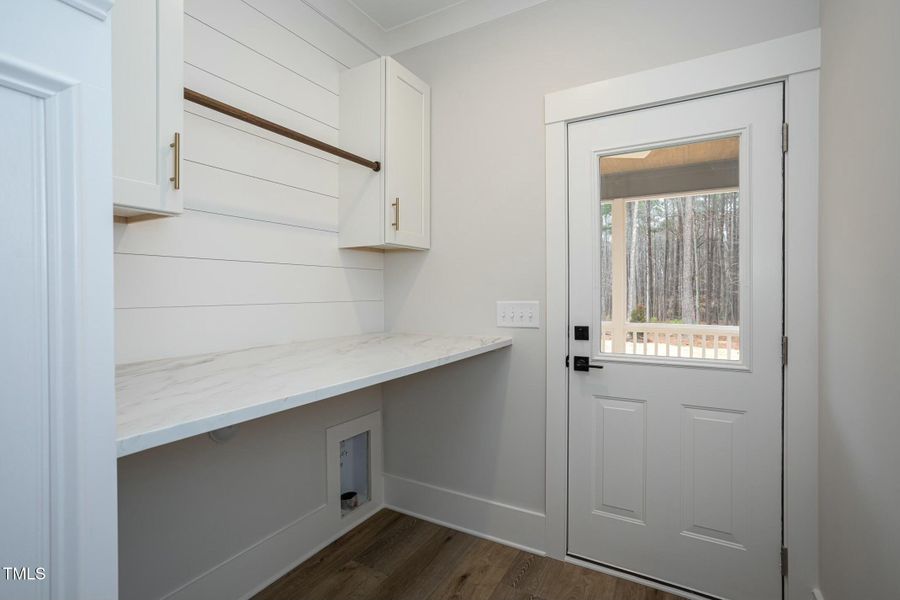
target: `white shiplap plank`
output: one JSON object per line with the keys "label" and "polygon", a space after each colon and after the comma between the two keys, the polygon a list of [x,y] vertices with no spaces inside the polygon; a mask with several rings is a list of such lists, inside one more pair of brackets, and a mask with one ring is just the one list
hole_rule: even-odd
{"label": "white shiplap plank", "polygon": [[[115,224],[117,363],[122,363],[383,330],[383,253],[369,250],[338,249],[338,162],[335,157],[191,103],[186,103],[182,175],[186,211],[179,217]],[[339,144],[339,71],[376,58],[370,51],[300,0],[186,0],[185,33],[185,86],[335,146]]]}
{"label": "white shiplap plank", "polygon": [[185,15],[184,25],[185,45],[185,62],[216,75],[331,126],[337,128],[339,124],[338,96],[219,32],[189,15]]}
{"label": "white shiplap plank", "polygon": [[336,198],[338,194],[338,165],[314,155],[223,124],[191,113],[185,113],[184,123],[183,152],[184,159],[326,195]]}
{"label": "white shiplap plank", "polygon": [[251,124],[197,104],[189,103],[185,106],[184,114],[195,118],[214,122],[224,127],[242,132],[254,137],[269,141],[276,145],[286,147],[306,155],[315,157],[327,163],[339,165],[340,159],[331,154],[313,147],[266,130]]}
{"label": "white shiplap plank", "polygon": [[115,251],[120,253],[281,263],[383,269],[383,254],[377,251],[345,250],[337,248],[337,237],[334,233],[199,212],[189,210],[179,217],[141,221],[128,224],[115,224]]}
{"label": "white shiplap plank", "polygon": [[283,27],[241,0],[185,0],[185,13],[207,24],[228,36],[335,94],[339,93],[339,73],[344,67],[337,61]]}
{"label": "white shiplap plank", "polygon": [[356,300],[383,300],[383,272],[378,270],[198,259],[122,254],[115,254],[115,307],[120,308],[197,306],[254,304],[278,304],[320,302],[346,302]]}
{"label": "white shiplap plank", "polygon": [[207,212],[337,232],[338,228],[338,199],[216,168],[201,164],[185,161],[182,167],[184,202],[186,208]]}
{"label": "white shiplap plank", "polygon": [[[333,145],[339,145],[339,131],[288,107],[284,106],[189,64],[184,64],[185,87],[194,90],[240,109]],[[295,144],[309,152],[316,154],[333,161],[337,160],[333,155],[327,154],[262,129],[193,103],[186,102],[185,110],[203,115],[255,133],[261,136],[291,145]]]}
{"label": "white shiplap plank", "polygon": [[245,0],[245,2],[279,23],[299,37],[320,49],[324,53],[332,57],[347,67],[354,67],[374,59],[377,55],[329,21],[301,0]]}
{"label": "white shiplap plank", "polygon": [[383,302],[353,302],[349,303],[231,306],[176,308],[116,309],[116,363],[122,364],[165,357],[183,356],[338,336],[383,331]]}

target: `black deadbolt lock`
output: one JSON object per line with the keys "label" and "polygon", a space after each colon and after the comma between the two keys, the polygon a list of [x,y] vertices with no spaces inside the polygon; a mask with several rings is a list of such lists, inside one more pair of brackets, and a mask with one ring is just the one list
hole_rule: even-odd
{"label": "black deadbolt lock", "polygon": [[589,326],[574,326],[574,340],[589,340]]}

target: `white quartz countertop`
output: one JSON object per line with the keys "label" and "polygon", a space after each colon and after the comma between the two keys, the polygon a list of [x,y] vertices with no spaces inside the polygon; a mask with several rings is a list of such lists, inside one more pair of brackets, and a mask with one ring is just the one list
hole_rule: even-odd
{"label": "white quartz countertop", "polygon": [[121,365],[116,368],[117,418],[117,450],[120,457],[199,434],[321,400],[512,345],[511,337],[437,336],[416,334],[380,333],[318,340],[234,351]]}

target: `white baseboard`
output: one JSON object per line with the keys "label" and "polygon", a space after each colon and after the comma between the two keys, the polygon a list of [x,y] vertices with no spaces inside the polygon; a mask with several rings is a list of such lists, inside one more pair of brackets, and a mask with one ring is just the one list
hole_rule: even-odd
{"label": "white baseboard", "polygon": [[372,503],[347,526],[338,529],[326,503],[305,514],[295,521],[213,567],[165,596],[160,600],[186,600],[233,599],[247,600],[300,564],[378,512],[384,506]]}
{"label": "white baseboard", "polygon": [[541,555],[545,555],[546,516],[542,513],[467,494],[389,474],[384,474],[385,496],[385,507],[412,516],[519,549]]}
{"label": "white baseboard", "polygon": [[817,588],[812,590],[812,596],[813,600],[824,600],[824,597],[820,590]]}

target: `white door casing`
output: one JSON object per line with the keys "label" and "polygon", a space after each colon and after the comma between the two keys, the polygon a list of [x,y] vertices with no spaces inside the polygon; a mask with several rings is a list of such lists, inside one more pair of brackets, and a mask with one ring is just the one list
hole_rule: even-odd
{"label": "white door casing", "polygon": [[[580,120],[619,113],[777,81],[785,82],[785,108],[791,141],[785,159],[785,333],[794,349],[784,370],[784,542],[790,556],[784,588],[785,598],[807,600],[818,585],[818,503],[817,499],[818,339],[817,255],[818,176],[818,109],[820,53],[820,29],[813,30],[661,67],[554,92],[545,97],[547,204],[547,330],[546,551],[550,556],[606,572],[614,571],[567,555],[567,509],[568,369],[563,367],[568,348],[567,124]],[[666,590],[663,584],[650,581],[649,585]]]}
{"label": "white door casing", "polygon": [[[591,325],[591,341],[570,340],[570,355],[586,355],[606,368],[588,373],[569,371],[569,554],[705,593],[736,599],[771,599],[780,595],[781,498],[782,168],[781,136],[783,87],[781,83],[576,123],[569,125],[569,205],[570,325]],[[741,255],[741,359],[738,364],[686,359],[621,357],[599,353],[599,325],[594,280],[599,273],[594,232],[599,231],[598,156],[736,135],[740,136]]]}
{"label": "white door casing", "polygon": [[0,124],[0,198],[5,212],[0,227],[0,309],[3,315],[0,336],[0,511],[4,516],[0,545],[0,566],[18,569],[0,571],[0,600],[87,598],[109,600],[117,598],[116,512],[112,327],[112,236],[109,61],[109,25],[105,19],[109,1],[24,0],[6,3],[0,26],[0,106],[6,116]]}

